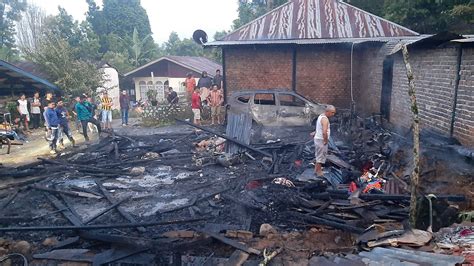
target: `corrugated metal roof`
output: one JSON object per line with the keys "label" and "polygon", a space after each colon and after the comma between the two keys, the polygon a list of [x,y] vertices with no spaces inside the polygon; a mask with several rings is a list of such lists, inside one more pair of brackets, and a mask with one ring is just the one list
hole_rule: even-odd
{"label": "corrugated metal roof", "polygon": [[223,46],[246,45],[254,45],[277,44],[289,44],[300,45],[323,44],[328,44],[351,43],[355,43],[378,42],[398,42],[404,40],[408,40],[415,41],[420,39],[420,36],[407,36],[403,37],[388,37],[366,38],[351,38],[329,39],[299,39],[277,40],[260,40],[238,41],[227,41],[223,40],[205,44],[205,46]]}
{"label": "corrugated metal roof", "polygon": [[287,40],[304,39],[332,39],[355,38],[372,38],[383,37],[416,36],[418,33],[338,0],[290,0],[289,2],[256,19],[224,37],[223,41]]}
{"label": "corrugated metal roof", "polygon": [[134,73],[152,65],[164,60],[167,60],[199,73],[203,71],[207,72],[209,76],[213,77],[216,70],[218,69],[222,69],[221,65],[209,59],[203,57],[185,56],[165,56],[153,61],[148,63],[125,74],[126,77]]}
{"label": "corrugated metal roof", "polygon": [[46,80],[7,62],[0,59],[0,73],[4,74],[5,76],[10,77],[17,82],[12,87],[7,83],[8,86],[4,88],[2,86],[3,79],[0,83],[0,88],[5,89],[11,88],[18,90],[37,90],[41,89],[46,90],[51,90],[61,94],[61,90],[55,85]]}

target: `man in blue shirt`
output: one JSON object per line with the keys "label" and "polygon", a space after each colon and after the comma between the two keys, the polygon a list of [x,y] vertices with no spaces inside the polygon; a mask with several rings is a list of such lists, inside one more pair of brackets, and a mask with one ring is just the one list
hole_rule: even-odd
{"label": "man in blue shirt", "polygon": [[60,123],[59,121],[60,128],[64,134],[68,137],[69,140],[72,144],[74,148],[75,146],[75,141],[70,130],[68,118],[69,118],[69,114],[68,110],[64,107],[64,104],[62,100],[58,100],[57,106],[55,110],[59,119]]}
{"label": "man in blue shirt", "polygon": [[50,149],[50,153],[52,154],[56,154],[57,142],[59,135],[59,127],[60,121],[55,110],[55,103],[51,101],[51,102],[48,103],[48,107],[45,111],[44,115],[46,119],[47,123],[48,129],[51,133]]}

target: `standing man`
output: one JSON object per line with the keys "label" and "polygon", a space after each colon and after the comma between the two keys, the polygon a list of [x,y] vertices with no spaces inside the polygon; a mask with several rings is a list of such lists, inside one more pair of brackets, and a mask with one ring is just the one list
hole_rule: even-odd
{"label": "standing man", "polygon": [[215,84],[219,87],[217,88],[220,89],[223,87],[223,79],[220,73],[220,70],[218,69],[217,68],[216,73],[213,79],[213,84]]}
{"label": "standing man", "polygon": [[33,129],[37,129],[40,127],[41,113],[41,98],[40,100],[39,92],[35,92],[34,95],[33,99],[31,101],[31,117],[32,127]]}
{"label": "standing man", "polygon": [[97,127],[99,136],[100,136],[101,132],[101,127],[99,122],[94,118],[93,117],[91,104],[85,100],[86,96],[82,95],[80,98],[80,102],[76,103],[75,109],[79,120],[80,120],[82,127],[84,137],[86,141],[90,141],[87,132],[87,127],[88,123],[92,123],[93,124]]}
{"label": "standing man", "polygon": [[328,105],[324,113],[319,116],[316,123],[316,131],[310,134],[314,135],[315,151],[315,157],[316,161],[315,168],[315,174],[318,176],[323,176],[322,166],[326,161],[328,150],[328,146],[330,135],[330,127],[329,118],[335,115],[336,111],[335,107],[331,105]]}
{"label": "standing man", "polygon": [[[74,148],[75,146],[75,141],[70,130],[69,125],[69,114],[68,110],[64,107],[64,104],[62,100],[58,100],[57,106],[55,110],[59,119],[59,123],[60,129],[66,135],[73,146]],[[64,144],[61,145],[64,146]]]}
{"label": "standing man", "polygon": [[103,92],[103,95],[101,99],[102,113],[102,122],[103,124],[105,129],[111,129],[112,117],[112,104],[113,106],[112,97],[111,99],[108,95],[108,93],[105,89]]}
{"label": "standing man", "polygon": [[22,93],[17,101],[17,110],[20,115],[20,124],[23,124],[25,133],[26,132],[31,132],[29,129],[30,114],[29,109],[30,111],[30,103],[26,98],[26,94]]}
{"label": "standing man", "polygon": [[188,101],[189,102],[191,101],[192,95],[194,92],[195,87],[196,89],[196,81],[191,72],[188,72],[184,83],[186,88]]}
{"label": "standing man", "polygon": [[198,82],[198,85],[197,85],[200,90],[201,96],[201,101],[205,103],[206,100],[209,95],[210,89],[212,86],[212,78],[208,76],[207,72],[203,70],[202,75]]}
{"label": "standing man", "polygon": [[212,90],[210,93],[208,97],[208,101],[209,105],[211,108],[211,125],[214,125],[216,120],[217,120],[217,124],[221,124],[220,114],[221,110],[221,106],[223,102],[223,98],[217,84],[212,85]]}
{"label": "standing man", "polygon": [[173,89],[172,87],[169,87],[169,92],[167,98],[167,100],[170,106],[177,104],[179,99],[177,94]]}
{"label": "standing man", "polygon": [[60,123],[59,119],[55,110],[55,103],[51,100],[48,104],[48,108],[45,110],[44,115],[46,120],[48,124],[47,129],[51,132],[50,145],[50,153],[52,154],[56,154],[57,144],[57,143],[59,136],[59,123]]}
{"label": "standing man", "polygon": [[48,91],[46,94],[44,99],[42,99],[41,105],[42,109],[41,111],[43,114],[43,118],[45,123],[45,127],[47,127],[46,119],[44,113],[48,107],[49,103],[49,102],[53,101],[53,96],[52,92]]}
{"label": "standing man", "polygon": [[199,92],[199,88],[196,87],[192,96],[191,102],[191,106],[194,117],[194,124],[199,125],[201,125],[201,110],[200,112],[201,104],[201,98]]}
{"label": "standing man", "polygon": [[124,126],[128,125],[128,117],[130,105],[130,98],[127,93],[126,90],[122,90],[122,94],[121,94],[119,99],[120,105],[122,122],[122,126]]}

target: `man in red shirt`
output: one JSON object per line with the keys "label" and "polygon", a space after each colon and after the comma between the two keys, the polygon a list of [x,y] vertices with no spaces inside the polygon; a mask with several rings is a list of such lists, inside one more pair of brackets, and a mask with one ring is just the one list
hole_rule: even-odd
{"label": "man in red shirt", "polygon": [[196,87],[196,82],[195,78],[194,78],[192,73],[188,73],[184,83],[185,83],[186,90],[187,92],[187,96],[188,100],[190,100],[194,91],[194,90]]}
{"label": "man in red shirt", "polygon": [[208,103],[211,108],[211,114],[212,122],[211,126],[215,124],[215,120],[216,120],[219,125],[221,122],[221,115],[220,117],[221,110],[221,106],[223,102],[223,97],[219,89],[217,84],[212,85],[212,90],[209,95],[207,99]]}
{"label": "man in red shirt", "polygon": [[201,99],[199,91],[199,88],[195,87],[194,92],[192,95],[191,101],[191,105],[192,111],[194,115],[194,124],[199,125],[201,125],[201,114],[200,110],[201,104]]}

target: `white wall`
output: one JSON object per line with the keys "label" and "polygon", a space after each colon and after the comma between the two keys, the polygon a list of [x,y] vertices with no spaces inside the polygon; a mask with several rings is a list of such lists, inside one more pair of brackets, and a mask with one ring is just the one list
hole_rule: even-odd
{"label": "white wall", "polygon": [[108,92],[109,97],[111,97],[113,101],[113,109],[120,109],[120,105],[119,101],[120,91],[119,76],[117,70],[113,68],[109,67],[104,67],[100,69],[103,71],[103,76],[105,81],[102,87],[97,88],[96,92],[100,95],[105,88]]}

